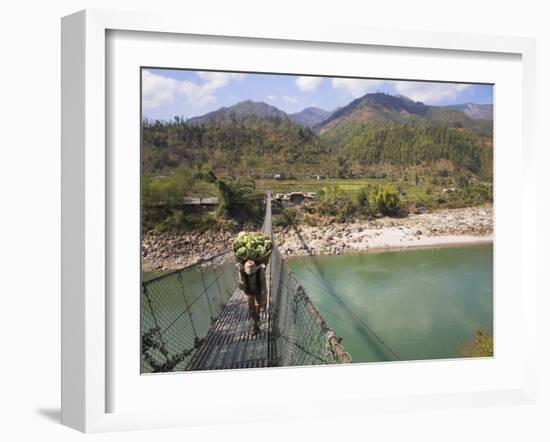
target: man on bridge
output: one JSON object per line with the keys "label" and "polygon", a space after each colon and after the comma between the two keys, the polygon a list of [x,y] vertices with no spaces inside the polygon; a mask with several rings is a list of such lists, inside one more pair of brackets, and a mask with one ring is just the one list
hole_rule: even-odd
{"label": "man on bridge", "polygon": [[254,323],[253,336],[260,332],[260,311],[265,309],[267,301],[266,264],[257,265],[253,260],[247,260],[244,264],[238,263],[239,275],[239,288],[243,290],[247,298],[248,307],[250,315]]}

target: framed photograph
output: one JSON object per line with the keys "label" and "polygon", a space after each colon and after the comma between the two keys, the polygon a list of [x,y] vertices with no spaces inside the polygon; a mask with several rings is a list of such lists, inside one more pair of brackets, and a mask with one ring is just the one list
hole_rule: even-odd
{"label": "framed photograph", "polygon": [[[237,23],[221,25],[198,19],[184,25],[169,17],[87,10],[62,19],[62,153],[62,423],[85,432],[327,416],[363,415],[382,406],[386,411],[450,408],[533,402],[536,389],[533,364],[535,297],[533,270],[526,263],[535,246],[533,177],[534,42],[530,39],[334,27],[296,29]],[[254,408],[258,395],[271,398]],[[510,177],[522,175],[521,186]]]}

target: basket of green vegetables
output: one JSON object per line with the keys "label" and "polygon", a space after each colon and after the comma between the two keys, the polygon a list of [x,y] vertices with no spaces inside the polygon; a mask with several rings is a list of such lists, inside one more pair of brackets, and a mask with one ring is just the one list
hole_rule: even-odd
{"label": "basket of green vegetables", "polygon": [[270,238],[261,232],[240,232],[233,242],[233,250],[237,259],[242,262],[249,260],[253,260],[257,264],[262,263],[267,264],[272,251],[272,242]]}

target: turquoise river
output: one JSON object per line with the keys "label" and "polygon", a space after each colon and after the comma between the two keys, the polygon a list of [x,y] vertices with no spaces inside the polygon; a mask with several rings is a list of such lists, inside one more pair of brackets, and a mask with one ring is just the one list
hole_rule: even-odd
{"label": "turquoise river", "polygon": [[493,321],[493,246],[485,244],[473,246],[421,249],[333,256],[304,257],[292,259],[288,262],[299,280],[328,323],[342,339],[342,343],[350,353],[354,362],[370,362],[396,359],[407,360],[450,358],[460,357],[463,346],[474,337],[476,330],[492,331]]}

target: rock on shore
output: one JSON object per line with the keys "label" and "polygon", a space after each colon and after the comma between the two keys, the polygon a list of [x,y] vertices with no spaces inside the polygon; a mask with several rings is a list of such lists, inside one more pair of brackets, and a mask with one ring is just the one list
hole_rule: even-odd
{"label": "rock on shore", "polygon": [[373,250],[439,246],[492,241],[493,225],[493,212],[491,207],[442,210],[436,212],[409,216],[405,218],[381,218],[370,221],[340,224],[336,223],[321,227],[302,226],[298,227],[287,227],[275,230],[275,241],[283,255],[289,257],[293,256],[338,254]]}
{"label": "rock on shore", "polygon": [[142,271],[155,271],[179,269],[194,263],[200,259],[204,259],[222,252],[226,251],[234,238],[235,234],[230,232],[208,232],[202,233],[196,232],[180,233],[182,234],[148,232],[143,236],[141,245]]}
{"label": "rock on shore", "polygon": [[[425,247],[491,241],[493,232],[493,207],[483,207],[435,211],[437,212],[414,215],[403,218],[382,218],[366,221],[347,223],[335,223],[325,226],[306,226],[278,228],[274,230],[275,241],[283,255],[288,257],[308,255],[337,254],[396,248]],[[235,236],[234,232],[209,232],[203,233],[193,232],[178,234],[157,234],[149,232],[142,239],[142,262],[144,271],[172,270],[184,267],[197,261],[217,254],[227,250]]]}

